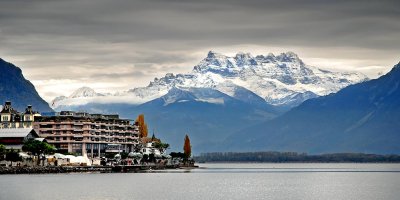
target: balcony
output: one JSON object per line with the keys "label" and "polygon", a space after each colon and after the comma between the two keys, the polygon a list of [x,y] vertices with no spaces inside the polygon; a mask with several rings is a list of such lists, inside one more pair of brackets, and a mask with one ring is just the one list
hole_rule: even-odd
{"label": "balcony", "polygon": [[81,135],[72,135],[72,139],[63,140],[69,142],[82,141],[84,137]]}

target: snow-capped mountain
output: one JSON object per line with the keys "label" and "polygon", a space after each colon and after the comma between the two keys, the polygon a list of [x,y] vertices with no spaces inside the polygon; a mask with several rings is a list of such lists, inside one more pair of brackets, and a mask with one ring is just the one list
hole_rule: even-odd
{"label": "snow-capped mountain", "polygon": [[89,88],[81,88],[66,98],[62,97],[56,98],[53,103],[55,110],[59,106],[65,106],[71,104],[75,105],[89,103],[89,99],[108,102],[113,101],[125,101],[134,104],[141,104],[160,97],[166,94],[173,88],[210,88],[215,89],[234,98],[245,101],[252,101],[245,95],[235,95],[235,91],[241,90],[245,90],[259,96],[271,105],[287,107],[293,107],[298,105],[308,99],[336,92],[349,85],[367,80],[366,76],[360,73],[352,72],[333,72],[316,68],[305,64],[295,53],[291,52],[283,53],[277,56],[273,54],[253,56],[249,53],[239,53],[232,57],[227,56],[211,51],[210,51],[206,57],[188,73],[175,75],[171,73],[167,73],[163,78],[155,78],[148,86],[135,88],[130,90],[113,94],[101,95]]}
{"label": "snow-capped mountain", "polygon": [[92,88],[86,87],[82,87],[78,89],[72,93],[69,97],[70,98],[74,98],[87,97],[104,96],[106,95],[99,93],[95,92]]}
{"label": "snow-capped mountain", "polygon": [[349,85],[367,80],[366,76],[360,73],[350,72],[333,72],[306,65],[294,52],[283,53],[277,56],[270,54],[266,56],[261,55],[254,57],[248,53],[238,53],[234,57],[230,57],[210,51],[205,59],[195,66],[191,73],[183,74],[179,74],[175,75],[170,73],[161,78],[156,78],[146,87],[136,88],[127,92],[139,96],[161,96],[167,93],[172,87],[195,88],[215,88],[222,92],[232,96],[232,91],[237,87],[244,88],[253,92],[272,105],[282,105],[295,106],[310,98],[329,94],[335,92]]}
{"label": "snow-capped mountain", "polygon": [[[218,151],[262,151],[266,150],[273,151],[278,151],[303,152],[316,154],[338,152],[356,152],[386,154],[399,154],[400,152],[400,107],[400,63],[397,63],[390,72],[376,79],[353,85],[345,88],[334,94],[316,98],[308,101],[278,117],[251,127],[247,127],[232,134],[225,142],[220,144]],[[243,132],[252,133],[243,141]]]}
{"label": "snow-capped mountain", "polygon": [[248,53],[239,53],[231,57],[210,51],[207,56],[188,73],[178,74],[167,73],[164,77],[154,79],[148,86],[135,88],[110,94],[97,95],[97,92],[87,89],[76,92],[68,97],[60,97],[54,100],[54,110],[78,110],[96,113],[118,113],[122,117],[130,119],[141,113],[145,114],[147,122],[159,133],[164,134],[165,139],[174,147],[180,146],[180,139],[188,130],[193,140],[193,147],[199,151],[211,150],[211,145],[217,145],[232,133],[279,116],[289,108],[296,106],[308,99],[335,92],[348,85],[367,80],[365,76],[359,73],[335,72],[326,71],[307,65],[295,54],[290,52],[281,54],[276,56],[272,54],[255,56]]}
{"label": "snow-capped mountain", "polygon": [[95,90],[89,87],[81,87],[75,91],[67,97],[65,96],[61,96],[57,97],[53,100],[51,104],[53,108],[68,108],[68,106],[75,105],[79,105],[84,104],[97,100],[97,97],[104,97],[110,94],[103,94],[95,92]]}

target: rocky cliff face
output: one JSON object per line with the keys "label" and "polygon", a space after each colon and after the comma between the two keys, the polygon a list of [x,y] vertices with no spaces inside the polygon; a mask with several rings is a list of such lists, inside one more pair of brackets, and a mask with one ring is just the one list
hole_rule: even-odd
{"label": "rocky cliff face", "polygon": [[40,97],[32,83],[24,78],[21,69],[12,64],[7,62],[0,58],[0,103],[2,104],[6,101],[12,101],[13,107],[19,111],[24,111],[27,105],[32,105],[34,110],[41,112],[48,112],[53,111],[49,106],[47,102]]}

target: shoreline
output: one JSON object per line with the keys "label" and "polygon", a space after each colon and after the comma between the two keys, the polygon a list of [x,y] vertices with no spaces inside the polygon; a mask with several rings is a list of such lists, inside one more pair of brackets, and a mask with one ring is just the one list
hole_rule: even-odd
{"label": "shoreline", "polygon": [[12,167],[0,167],[0,175],[13,174],[50,174],[69,173],[73,173],[78,172],[76,173],[87,172],[112,173],[111,166],[109,169],[104,167],[85,167],[63,166],[42,166],[26,167],[22,167],[14,166]]}
{"label": "shoreline", "polygon": [[191,166],[179,165],[118,165],[114,166],[38,166],[30,167],[24,166],[0,167],[0,175],[15,174],[49,174],[72,173],[84,173],[88,172],[93,173],[91,172],[100,173],[144,173],[153,170],[190,169],[195,169],[199,167],[195,165]]}

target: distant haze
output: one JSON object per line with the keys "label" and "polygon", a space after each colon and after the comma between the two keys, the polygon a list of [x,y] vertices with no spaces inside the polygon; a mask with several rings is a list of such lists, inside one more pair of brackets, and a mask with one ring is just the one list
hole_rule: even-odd
{"label": "distant haze", "polygon": [[22,68],[25,76],[33,82],[41,96],[48,101],[59,95],[68,95],[80,86],[89,86],[100,92],[112,92],[146,85],[155,77],[159,77],[168,72],[176,73],[187,72],[212,50],[229,55],[242,51],[255,55],[291,51],[296,52],[305,63],[332,70],[360,71],[373,78],[389,71],[392,66],[400,61],[399,51],[400,41],[400,1],[311,1],[298,0],[288,1],[236,0],[202,1],[182,0],[117,0],[113,1],[99,0],[77,0],[63,1],[41,0],[32,1],[20,0],[6,0],[0,2],[0,57]]}

